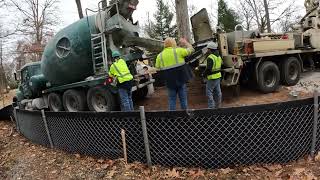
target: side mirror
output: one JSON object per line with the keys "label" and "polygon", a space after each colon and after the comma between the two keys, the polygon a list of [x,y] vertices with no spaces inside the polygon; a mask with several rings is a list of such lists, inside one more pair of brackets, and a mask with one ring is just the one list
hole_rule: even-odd
{"label": "side mirror", "polygon": [[18,81],[17,77],[17,73],[14,73],[15,82],[16,81]]}

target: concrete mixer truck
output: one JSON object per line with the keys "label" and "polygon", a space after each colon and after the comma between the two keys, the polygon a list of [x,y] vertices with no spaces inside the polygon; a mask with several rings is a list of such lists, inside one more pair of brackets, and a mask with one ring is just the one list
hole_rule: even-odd
{"label": "concrete mixer truck", "polygon": [[139,96],[145,96],[147,93],[147,86],[153,83],[154,80],[145,75],[138,75],[136,72],[136,61],[142,59],[145,50],[152,52],[159,52],[162,48],[162,42],[157,40],[147,39],[139,37],[139,27],[138,23],[133,23],[132,18],[132,14],[138,5],[138,0],[121,0],[107,7],[103,7],[102,2],[99,3],[96,12],[87,8],[86,13],[94,12],[94,15],[88,16],[72,24],[58,32],[52,40],[46,46],[41,61],[25,65],[20,71],[21,77],[21,82],[14,101],[16,105],[23,109],[39,110],[48,108],[52,111],[62,111],[75,112],[87,110],[101,112],[116,110],[119,106],[117,93],[117,89],[114,85],[115,80],[108,76],[108,68],[111,63],[111,52],[115,50],[120,51],[127,63],[132,74],[135,75],[135,84],[132,91]]}

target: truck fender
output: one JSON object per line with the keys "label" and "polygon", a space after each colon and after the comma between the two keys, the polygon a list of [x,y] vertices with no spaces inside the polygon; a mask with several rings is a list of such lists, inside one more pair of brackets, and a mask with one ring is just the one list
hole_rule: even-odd
{"label": "truck fender", "polygon": [[298,55],[298,59],[300,63],[301,67],[301,72],[305,71],[304,70],[304,66],[303,61],[300,54],[296,54]]}
{"label": "truck fender", "polygon": [[259,75],[258,70],[258,69],[261,63],[263,58],[261,57],[255,65],[255,70],[256,78],[257,82],[259,78],[258,75],[259,77],[258,73]]}

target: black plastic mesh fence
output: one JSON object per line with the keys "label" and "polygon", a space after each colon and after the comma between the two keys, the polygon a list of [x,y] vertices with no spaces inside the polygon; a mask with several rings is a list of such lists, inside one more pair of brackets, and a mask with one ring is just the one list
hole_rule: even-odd
{"label": "black plastic mesh fence", "polygon": [[17,118],[16,116],[17,127],[19,130],[21,134],[22,134],[33,142],[39,144],[44,145],[49,147],[49,142],[44,123],[43,121],[41,112],[32,111],[21,111],[17,110]]}
{"label": "black plastic mesh fence", "polygon": [[136,161],[145,162],[144,144],[141,126],[140,116],[139,112],[129,113],[56,113],[48,112],[46,114],[48,126],[55,147],[71,152],[75,152],[100,157],[105,157],[114,159],[122,157],[123,152],[122,148],[121,129],[125,129],[126,133],[127,148],[129,161]]}
{"label": "black plastic mesh fence", "polygon": [[[150,147],[152,163],[167,166],[177,166],[215,168],[237,165],[247,165],[257,163],[285,163],[302,157],[311,153],[312,136],[314,120],[314,99],[307,99],[297,101],[266,105],[214,110],[200,110],[184,112],[146,112],[147,131]],[[99,113],[85,112],[81,113],[47,112],[45,114],[50,136],[54,147],[63,150],[94,156],[114,159],[122,157],[122,150],[121,129],[126,130],[126,137],[129,162],[135,161],[146,162],[146,155],[140,116],[139,112],[125,113]],[[17,122],[23,135],[35,142],[48,146],[49,144],[43,121],[40,112],[17,111]],[[319,149],[319,132],[317,145]]]}
{"label": "black plastic mesh fence", "polygon": [[168,113],[164,116],[162,112],[156,113],[147,113],[148,134],[151,148],[152,163],[170,166],[193,166],[211,168],[259,163],[271,163],[278,162],[282,163],[297,159],[309,153],[311,148],[313,124],[313,105],[308,104],[302,104],[297,107],[293,104],[289,106],[275,105],[272,109],[268,110],[264,106],[254,107],[257,109],[243,108],[230,109],[226,111],[213,111],[209,110],[197,111],[189,113]]}

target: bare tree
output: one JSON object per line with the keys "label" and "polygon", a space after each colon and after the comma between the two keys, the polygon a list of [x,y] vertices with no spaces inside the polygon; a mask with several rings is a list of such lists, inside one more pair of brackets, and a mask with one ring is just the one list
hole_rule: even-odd
{"label": "bare tree", "polygon": [[265,14],[267,25],[267,29],[270,34],[271,32],[271,24],[270,19],[269,8],[267,0],[264,0],[263,4],[264,2]]}
{"label": "bare tree", "polygon": [[190,24],[188,12],[188,5],[187,0],[175,0],[176,16],[178,31],[179,38],[180,37],[186,38],[190,43],[191,37]]}
{"label": "bare tree", "polygon": [[20,14],[22,18],[22,22],[19,30],[22,34],[30,36],[32,41],[31,46],[29,50],[34,52],[37,56],[37,60],[41,60],[42,53],[45,45],[43,41],[46,36],[52,34],[54,28],[59,22],[58,14],[59,10],[58,6],[59,0],[22,0],[24,1],[16,0],[9,0],[13,6],[17,9]]}
{"label": "bare tree", "polygon": [[264,32],[266,31],[271,32],[272,28],[272,26],[278,23],[284,18],[286,17],[295,15],[299,9],[296,4],[294,0],[244,0],[240,0],[240,4],[246,9],[248,13],[247,14],[248,16],[243,18],[250,20],[251,17],[248,14],[249,13],[251,13],[255,22],[254,26],[255,25],[258,27],[259,31]]}
{"label": "bare tree", "polygon": [[252,25],[254,18],[255,17],[251,8],[246,5],[243,1],[239,1],[239,5],[240,11],[239,9],[239,14],[243,21],[245,29],[249,31],[252,27]]}

